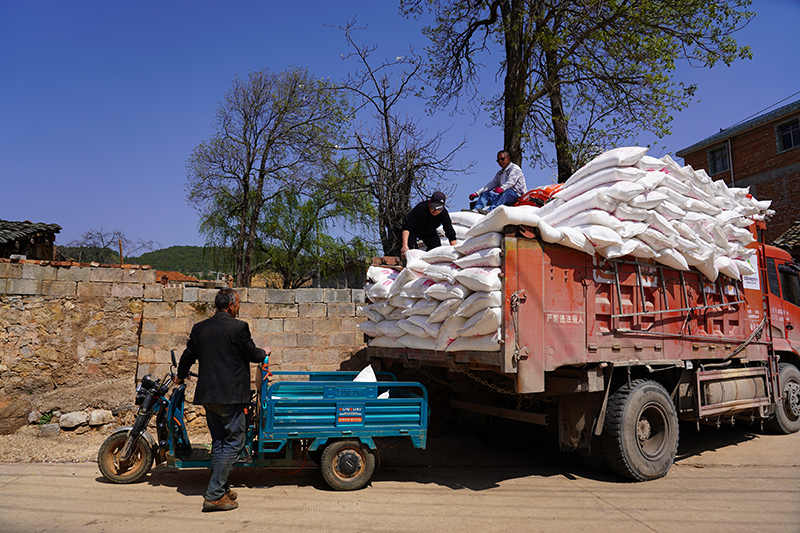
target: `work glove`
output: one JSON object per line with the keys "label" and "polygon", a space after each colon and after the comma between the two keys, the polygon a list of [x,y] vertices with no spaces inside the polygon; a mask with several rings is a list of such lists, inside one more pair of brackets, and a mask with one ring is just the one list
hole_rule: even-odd
{"label": "work glove", "polygon": [[471,193],[469,196],[469,200],[471,201],[477,199],[478,197],[479,196],[475,193]]}
{"label": "work glove", "polygon": [[504,192],[502,188],[500,187],[496,187],[494,190],[494,192],[498,194],[502,194]]}

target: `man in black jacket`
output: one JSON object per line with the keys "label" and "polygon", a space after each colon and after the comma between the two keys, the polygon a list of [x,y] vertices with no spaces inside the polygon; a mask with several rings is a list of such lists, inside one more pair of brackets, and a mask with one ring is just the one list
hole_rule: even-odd
{"label": "man in black jacket", "polygon": [[238,507],[237,494],[227,486],[227,480],[244,446],[246,425],[244,406],[250,402],[250,363],[261,363],[270,352],[269,348],[263,350],[255,346],[247,323],[236,319],[240,306],[239,296],[233,289],[223,288],[216,294],[215,303],[217,311],[214,316],[194,325],[178,366],[176,384],[182,384],[194,362],[198,362],[198,380],[193,403],[204,405],[207,422],[212,439],[211,460],[212,473],[204,498],[203,511],[231,510]]}
{"label": "man in black jacket", "polygon": [[442,192],[437,190],[429,199],[418,203],[405,217],[401,230],[402,241],[401,252],[401,257],[404,257],[407,251],[417,247],[417,239],[423,240],[428,251],[441,245],[441,241],[436,231],[439,226],[443,227],[445,235],[452,246],[457,244],[456,235],[449,214],[445,208],[446,195]]}

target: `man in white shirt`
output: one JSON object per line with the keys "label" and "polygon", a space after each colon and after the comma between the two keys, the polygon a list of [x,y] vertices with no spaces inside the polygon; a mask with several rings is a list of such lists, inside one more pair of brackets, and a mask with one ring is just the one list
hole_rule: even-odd
{"label": "man in white shirt", "polygon": [[511,162],[507,151],[500,151],[497,155],[497,161],[501,168],[496,174],[492,180],[479,190],[469,195],[470,200],[476,200],[475,210],[485,214],[502,205],[510,205],[516,202],[518,198],[527,192],[525,178],[519,166]]}

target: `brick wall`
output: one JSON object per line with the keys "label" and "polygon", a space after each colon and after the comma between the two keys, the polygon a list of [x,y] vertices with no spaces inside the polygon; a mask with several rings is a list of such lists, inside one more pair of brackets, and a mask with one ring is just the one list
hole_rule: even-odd
{"label": "brick wall", "polygon": [[[776,122],[769,122],[731,137],[732,170],[719,173],[712,176],[714,180],[722,179],[729,185],[740,187],[750,187],[750,193],[760,200],[772,200],[772,208],[777,212],[767,223],[766,239],[769,243],[778,237],[800,218],[800,148],[795,148],[779,153],[775,129],[775,125],[793,117],[785,115]],[[684,155],[684,162],[696,169],[709,169],[708,151],[727,145],[727,141],[723,141],[718,144],[710,145],[698,150]]]}

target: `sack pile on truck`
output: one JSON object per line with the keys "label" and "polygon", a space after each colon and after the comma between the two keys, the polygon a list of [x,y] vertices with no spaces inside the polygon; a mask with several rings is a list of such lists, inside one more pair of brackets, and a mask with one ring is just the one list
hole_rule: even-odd
{"label": "sack pile on truck", "polygon": [[648,148],[626,147],[607,151],[580,169],[560,188],[553,188],[552,199],[541,208],[532,205],[502,206],[485,215],[470,212],[450,213],[458,238],[456,247],[446,244],[430,251],[408,250],[403,271],[371,265],[365,294],[371,303],[358,309],[367,320],[358,327],[371,338],[369,346],[402,347],[440,351],[499,351],[502,300],[500,275],[502,231],[507,224],[537,227],[543,240],[611,259],[629,255],[654,260],[670,267],[685,270],[693,266],[713,282],[720,273],[736,279],[756,273],[750,260],[755,250],[745,247],[754,240],[748,226],[772,214],[769,201],[756,201],[745,188],[730,188],[722,181],[713,181],[703,170],[695,171],[689,166],[681,167],[667,155],[660,160],[645,155]]}
{"label": "sack pile on truck", "polygon": [[773,213],[769,208],[772,201],[758,201],[749,194],[749,188],[730,188],[722,181],[713,181],[704,170],[695,171],[689,166],[682,167],[668,156],[658,159],[644,155],[648,148],[624,147],[605,152],[574,173],[548,204],[540,208],[530,206],[502,207],[494,210],[474,225],[467,233],[469,237],[500,230],[507,224],[537,226],[544,241],[559,244],[611,259],[628,255],[651,259],[670,267],[683,270],[695,267],[713,283],[721,273],[735,279],[754,274],[755,269],[750,260],[755,251],[745,247],[754,240],[749,228],[754,220],[762,220]]}
{"label": "sack pile on truck", "polygon": [[[391,347],[404,347],[440,351],[498,351],[502,318],[501,306],[502,302],[500,273],[502,233],[494,232],[465,240],[456,246],[445,245],[429,251],[409,250],[406,254],[406,268],[399,272],[393,269],[371,265],[367,274],[366,296],[372,303],[359,308],[359,314],[369,319],[358,326],[362,331],[371,337],[370,346]],[[454,215],[475,215],[474,220],[482,219],[483,215],[472,213],[458,213]]]}

